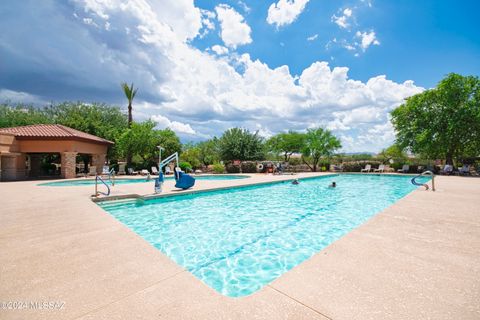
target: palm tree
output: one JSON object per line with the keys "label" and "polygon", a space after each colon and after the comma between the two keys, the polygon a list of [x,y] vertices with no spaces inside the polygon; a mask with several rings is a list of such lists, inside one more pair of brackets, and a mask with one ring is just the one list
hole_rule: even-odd
{"label": "palm tree", "polygon": [[[128,128],[131,128],[132,120],[133,122],[132,113],[132,102],[136,94],[138,89],[134,89],[133,84],[133,82],[129,88],[128,84],[125,82],[121,84],[122,90],[123,88],[124,93],[128,100]],[[127,150],[127,166],[130,166],[132,161],[132,154],[130,150]]]}
{"label": "palm tree", "polygon": [[138,89],[134,89],[133,84],[133,82],[129,88],[128,84],[125,82],[121,84],[121,85],[126,97],[127,97],[128,101],[128,125],[129,129],[131,127],[132,119],[132,102],[136,94]]}

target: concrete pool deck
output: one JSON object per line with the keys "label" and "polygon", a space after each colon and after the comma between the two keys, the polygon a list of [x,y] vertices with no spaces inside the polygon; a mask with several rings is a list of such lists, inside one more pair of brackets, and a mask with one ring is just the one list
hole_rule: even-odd
{"label": "concrete pool deck", "polygon": [[[221,295],[201,282],[104,211],[88,198],[93,192],[93,186],[65,187],[37,186],[38,181],[0,183],[0,302],[64,302],[62,310],[35,309],[10,310],[0,305],[0,319],[377,319],[480,319],[480,179],[474,178],[437,176],[435,193],[418,189],[254,294],[241,298],[230,298]],[[243,180],[197,181],[197,190],[304,177],[314,174],[299,174],[295,176],[275,176],[257,175]],[[152,194],[153,183],[117,185],[114,194]],[[171,192],[173,181],[166,181],[165,192]]]}

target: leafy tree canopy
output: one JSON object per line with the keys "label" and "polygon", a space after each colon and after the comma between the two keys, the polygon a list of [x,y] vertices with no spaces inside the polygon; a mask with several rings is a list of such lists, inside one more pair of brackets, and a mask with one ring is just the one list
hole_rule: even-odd
{"label": "leafy tree canopy", "polygon": [[403,162],[407,159],[407,155],[403,150],[398,144],[394,144],[389,147],[381,151],[378,156],[385,162],[391,159],[392,159],[396,162]]}
{"label": "leafy tree canopy", "polygon": [[135,156],[140,157],[145,163],[150,162],[158,162],[159,151],[157,146],[161,146],[165,149],[162,153],[165,157],[175,152],[181,152],[181,144],[177,135],[171,129],[157,130],[154,129],[156,125],[154,121],[144,121],[146,122],[139,123],[133,122],[130,128],[125,130],[118,142],[118,146],[121,155],[126,155],[130,153]]}
{"label": "leafy tree canopy", "polygon": [[305,163],[314,173],[317,169],[317,165],[322,157],[330,158],[337,149],[341,148],[341,141],[328,130],[321,128],[316,129],[308,129],[305,138],[305,144],[302,150],[302,158]]}
{"label": "leafy tree canopy", "polygon": [[0,128],[20,126],[30,125],[35,124],[47,124],[52,123],[52,119],[48,118],[48,116],[44,113],[42,109],[38,109],[31,106],[20,104],[14,105],[10,105],[5,103],[0,105]]}
{"label": "leafy tree canopy", "polygon": [[201,161],[203,165],[208,165],[216,163],[220,161],[221,160],[220,151],[220,145],[219,141],[220,140],[215,137],[214,138],[203,142],[198,143],[197,146],[199,149],[199,157],[200,163]]}
{"label": "leafy tree canopy", "polygon": [[127,127],[127,120],[125,116],[118,107],[114,107],[103,104],[95,104],[73,103],[66,102],[61,104],[49,106],[43,110],[45,114],[56,123],[60,124],[107,139],[115,142]]}
{"label": "leafy tree canopy", "polygon": [[258,132],[252,133],[248,129],[233,128],[224,132],[222,136],[219,140],[220,153],[223,160],[239,160],[243,161],[252,160],[260,160],[264,158],[264,150],[263,139],[258,134]]}
{"label": "leafy tree canopy", "polygon": [[290,160],[290,156],[294,153],[299,153],[304,146],[305,142],[305,134],[300,133],[298,132],[290,131],[287,133],[281,133],[274,136],[270,138],[267,142],[267,146],[269,150],[275,153],[279,154],[279,153],[283,154],[284,160],[286,162]]}
{"label": "leafy tree canopy", "polygon": [[194,169],[199,168],[202,164],[200,160],[200,153],[201,151],[199,147],[195,145],[191,144],[187,144],[183,145],[183,150],[180,158],[182,162],[188,162],[191,166]]}
{"label": "leafy tree canopy", "polygon": [[463,76],[452,73],[438,83],[436,88],[428,90],[407,99],[405,103],[392,111],[392,122],[397,134],[397,142],[401,147],[410,149],[413,153],[422,155],[432,159],[438,158],[445,159],[447,163],[453,164],[453,159],[458,159],[463,157],[476,156],[480,155],[480,82],[478,77],[470,76]]}

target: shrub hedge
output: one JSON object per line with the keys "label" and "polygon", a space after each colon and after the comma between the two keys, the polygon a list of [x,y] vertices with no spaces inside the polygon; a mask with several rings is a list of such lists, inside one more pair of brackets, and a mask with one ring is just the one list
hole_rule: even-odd
{"label": "shrub hedge", "polygon": [[240,169],[241,169],[239,165],[235,165],[231,163],[230,163],[226,165],[225,168],[228,174],[229,173],[240,173]]}
{"label": "shrub hedge", "polygon": [[257,171],[257,169],[256,162],[246,161],[241,163],[241,172],[244,173],[256,173]]}

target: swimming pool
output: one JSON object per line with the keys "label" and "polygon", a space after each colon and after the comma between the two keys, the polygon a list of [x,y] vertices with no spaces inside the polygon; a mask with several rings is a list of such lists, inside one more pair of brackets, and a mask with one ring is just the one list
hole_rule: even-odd
{"label": "swimming pool", "polygon": [[[238,297],[251,294],[310,257],[415,189],[408,176],[338,175],[301,180],[299,185],[294,185],[289,182],[239,188],[148,200],[141,202],[132,201],[120,203],[111,202],[99,203],[102,208],[215,290],[227,296]],[[337,188],[327,187],[333,181],[337,182]],[[423,182],[429,181],[424,177]]]}
{"label": "swimming pool", "polygon": [[[41,186],[76,186],[95,185],[95,179],[81,179],[79,180],[58,181],[39,184]],[[248,176],[236,175],[214,175],[196,176],[192,176],[197,180],[230,180],[243,179],[248,178]],[[146,180],[146,178],[140,178],[142,179],[134,178],[130,179],[122,178],[115,178],[115,184],[122,184],[143,183],[148,182],[153,183],[153,180]],[[173,179],[173,176],[166,176],[165,179],[168,180]],[[108,179],[105,179],[106,182],[109,183]]]}

